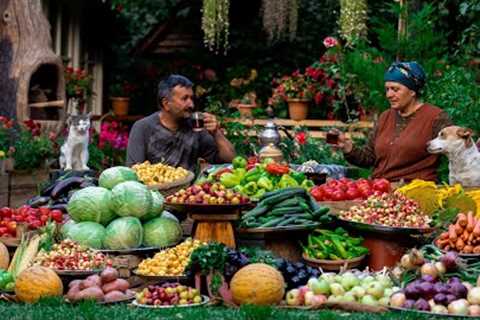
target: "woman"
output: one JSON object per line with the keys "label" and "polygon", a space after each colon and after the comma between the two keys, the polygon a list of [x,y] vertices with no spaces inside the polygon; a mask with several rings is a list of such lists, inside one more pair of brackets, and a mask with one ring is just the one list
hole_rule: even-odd
{"label": "woman", "polygon": [[369,136],[368,143],[360,148],[353,145],[352,141],[343,134],[339,136],[339,146],[343,151],[345,158],[352,164],[363,167],[374,166],[373,177],[378,178],[382,177],[392,181],[420,179],[436,181],[439,156],[427,153],[426,143],[435,137],[442,128],[451,125],[451,121],[446,113],[437,107],[420,101],[420,93],[425,83],[425,74],[421,66],[415,62],[400,62],[391,64],[384,76],[386,96],[390,104],[390,109],[382,113]]}

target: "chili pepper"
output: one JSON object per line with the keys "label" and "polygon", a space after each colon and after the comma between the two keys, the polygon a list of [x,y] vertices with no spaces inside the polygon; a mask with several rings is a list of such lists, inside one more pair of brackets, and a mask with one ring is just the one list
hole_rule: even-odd
{"label": "chili pepper", "polygon": [[337,251],[341,258],[346,259],[347,259],[348,254],[346,249],[345,248],[342,243],[342,241],[335,237],[332,237],[331,239]]}
{"label": "chili pepper", "polygon": [[277,163],[270,163],[266,165],[266,171],[271,174],[278,175],[288,174],[290,172],[290,168],[288,166],[279,164]]}
{"label": "chili pepper", "polygon": [[243,178],[243,181],[241,182],[245,181],[246,183],[254,181],[258,181],[258,180],[264,171],[258,166],[253,169],[247,172]]}

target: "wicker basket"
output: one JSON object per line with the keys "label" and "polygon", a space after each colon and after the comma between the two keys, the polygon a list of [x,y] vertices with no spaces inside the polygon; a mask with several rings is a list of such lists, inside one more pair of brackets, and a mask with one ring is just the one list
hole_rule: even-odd
{"label": "wicker basket", "polygon": [[189,186],[193,180],[194,180],[195,176],[193,172],[189,172],[187,176],[185,178],[169,183],[162,184],[158,185],[149,185],[148,188],[152,190],[156,190],[160,192],[164,197],[166,197],[175,193],[181,189]]}

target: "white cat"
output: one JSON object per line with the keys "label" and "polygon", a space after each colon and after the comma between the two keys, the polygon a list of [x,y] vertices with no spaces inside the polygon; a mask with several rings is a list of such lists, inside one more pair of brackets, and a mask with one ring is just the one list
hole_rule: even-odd
{"label": "white cat", "polygon": [[70,115],[67,120],[67,124],[69,127],[68,136],[61,148],[59,161],[61,170],[90,170],[87,165],[89,157],[88,148],[89,139],[90,119],[91,113],[88,114]]}

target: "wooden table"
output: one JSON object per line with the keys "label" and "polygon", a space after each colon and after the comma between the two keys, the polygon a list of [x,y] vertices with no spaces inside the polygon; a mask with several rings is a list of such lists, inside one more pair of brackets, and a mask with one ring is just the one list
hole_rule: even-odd
{"label": "wooden table", "polygon": [[230,212],[220,213],[188,213],[189,217],[194,220],[192,232],[194,239],[206,242],[216,241],[232,248],[236,248],[235,234],[232,222],[240,218],[240,209],[236,209]]}

